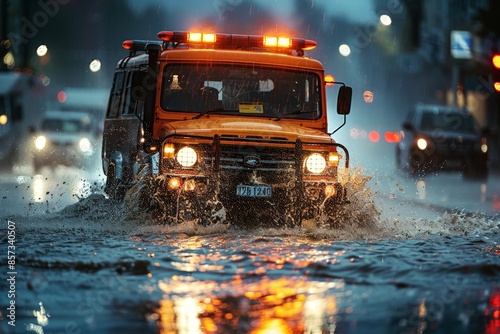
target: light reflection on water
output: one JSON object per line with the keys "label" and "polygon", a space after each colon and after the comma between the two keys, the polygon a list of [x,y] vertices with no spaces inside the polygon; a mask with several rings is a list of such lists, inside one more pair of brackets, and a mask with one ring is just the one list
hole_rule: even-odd
{"label": "light reflection on water", "polygon": [[[36,203],[41,203],[45,202],[54,198],[54,195],[58,195],[57,193],[57,189],[58,183],[40,174],[38,174],[33,177],[32,188],[32,200]],[[70,198],[82,198],[88,196],[91,187],[91,183],[87,180],[83,179],[74,178],[68,181],[63,181],[69,183],[68,189],[71,189],[69,194],[64,193],[59,195],[64,195]]]}
{"label": "light reflection on water", "polygon": [[[81,230],[62,231],[67,238],[54,238],[52,232],[37,234],[37,251],[29,255],[29,269],[46,275],[48,283],[43,290],[23,291],[35,301],[42,300],[51,316],[49,324],[42,328],[49,333],[63,331],[69,321],[84,333],[132,332],[131,327],[142,333],[372,333],[438,333],[443,332],[466,333],[497,333],[500,329],[499,245],[497,236],[447,238],[431,236],[406,240],[340,241],[307,237],[298,230],[227,231],[223,233],[198,235],[164,234],[159,226],[154,234],[137,227],[137,233],[131,236],[111,233],[92,229],[93,233],[85,233]],[[70,243],[85,236],[85,243],[80,244],[78,260],[73,260]],[[89,314],[77,310],[93,310],[92,322],[88,322]],[[60,284],[64,284],[65,291],[60,291]],[[112,252],[102,252],[103,246]],[[29,236],[23,233],[23,241]],[[142,316],[145,322],[136,320]]]}
{"label": "light reflection on water", "polygon": [[[48,286],[45,291],[23,291],[44,302],[51,316],[46,332],[62,332],[69,321],[76,321],[82,332],[102,333],[131,331],[130,326],[143,333],[343,333],[349,332],[388,333],[449,332],[464,333],[474,332],[495,333],[500,332],[500,307],[498,303],[500,272],[498,221],[487,217],[478,217],[452,212],[430,220],[391,215],[391,220],[377,219],[373,225],[365,226],[347,221],[345,226],[328,230],[315,224],[307,228],[239,230],[221,226],[204,227],[189,223],[175,225],[148,225],[142,215],[133,221],[112,222],[105,219],[94,225],[94,209],[100,209],[107,214],[112,213],[97,195],[64,211],[71,217],[78,217],[75,222],[64,220],[50,223],[66,225],[57,231],[68,238],[55,238],[51,229],[43,236],[38,229],[30,244],[22,234],[25,245],[37,244],[36,248],[24,247],[24,265],[47,276],[47,281],[62,283],[66,291],[58,291],[61,285]],[[72,298],[83,295],[92,297],[92,304],[85,301],[84,306],[94,310],[92,322],[87,322],[87,316],[75,312],[81,304]],[[54,300],[54,291],[72,296]],[[125,232],[113,234],[114,225],[119,225]],[[138,314],[144,318],[145,325],[137,321]],[[100,301],[102,294],[110,297]],[[86,218],[83,209],[90,211]]]}
{"label": "light reflection on water", "polygon": [[[477,299],[492,300],[496,290],[489,290],[497,271],[494,257],[500,246],[483,247],[474,239],[461,245],[464,254],[453,251],[455,241],[417,240],[372,243],[316,241],[300,237],[264,237],[257,235],[245,236],[232,235],[225,236],[181,237],[166,241],[164,245],[175,245],[157,268],[172,267],[176,272],[161,272],[154,274],[163,296],[149,318],[154,319],[161,333],[337,333],[353,326],[362,332],[370,329],[370,321],[380,322],[371,333],[385,333],[386,329],[423,333],[431,327],[468,328],[464,333],[489,326],[495,330],[484,333],[494,333],[499,330],[500,311],[491,311],[484,317],[485,327],[478,325],[477,310],[495,308],[495,303],[490,301],[488,306],[481,306]],[[474,265],[469,255],[480,250],[490,255],[490,260],[482,259],[480,264]],[[490,271],[494,277],[487,278]]]}
{"label": "light reflection on water", "polygon": [[260,333],[333,333],[335,328],[335,321],[337,306],[335,295],[327,291],[344,288],[343,282],[313,282],[290,277],[271,280],[265,278],[250,284],[245,284],[237,278],[220,286],[211,282],[168,280],[159,281],[159,287],[165,292],[168,297],[160,301],[158,307],[150,317],[158,320],[158,325],[162,334],[171,333],[173,329],[180,333],[235,333],[239,332]]}
{"label": "light reflection on water", "polygon": [[33,186],[33,198],[34,202],[39,203],[45,202],[46,198],[46,188],[47,182],[45,178],[41,175],[36,175],[34,178],[32,188]]}

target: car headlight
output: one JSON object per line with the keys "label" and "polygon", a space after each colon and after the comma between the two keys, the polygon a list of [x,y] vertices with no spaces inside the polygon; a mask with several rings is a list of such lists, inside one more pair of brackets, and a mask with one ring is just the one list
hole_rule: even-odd
{"label": "car headlight", "polygon": [[420,150],[424,150],[426,149],[428,145],[427,141],[423,138],[419,138],[417,141],[417,146]]}
{"label": "car headlight", "polygon": [[305,166],[308,172],[315,174],[319,174],[323,172],[325,170],[326,166],[326,160],[321,154],[317,153],[313,153],[306,158],[305,162]]}
{"label": "car headlight", "polygon": [[39,150],[41,150],[45,148],[47,140],[46,139],[43,135],[39,136],[35,139],[35,147]]}
{"label": "car headlight", "polygon": [[89,139],[84,137],[85,138],[81,138],[79,142],[79,147],[82,152],[90,152],[91,150],[91,143]]}
{"label": "car headlight", "polygon": [[189,147],[182,147],[177,153],[176,158],[179,164],[183,166],[184,167],[192,167],[197,161],[197,154],[195,150]]}

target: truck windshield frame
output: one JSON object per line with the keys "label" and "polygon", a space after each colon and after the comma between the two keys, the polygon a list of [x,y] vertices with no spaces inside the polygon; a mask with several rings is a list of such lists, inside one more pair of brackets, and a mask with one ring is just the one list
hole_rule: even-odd
{"label": "truck windshield frame", "polygon": [[210,112],[210,116],[214,114],[301,120],[315,120],[321,118],[323,113],[321,99],[323,86],[319,74],[312,71],[247,64],[199,62],[195,63],[170,63],[164,67],[160,100],[160,106],[164,112],[192,112],[196,114]]}

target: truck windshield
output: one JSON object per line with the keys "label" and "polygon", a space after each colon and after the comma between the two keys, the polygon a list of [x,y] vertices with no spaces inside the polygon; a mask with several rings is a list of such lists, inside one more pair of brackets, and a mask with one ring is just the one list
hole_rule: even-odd
{"label": "truck windshield", "polygon": [[74,133],[89,132],[90,128],[88,122],[76,119],[69,119],[65,120],[61,119],[45,119],[42,124],[42,131],[54,132],[69,133]]}
{"label": "truck windshield", "polygon": [[208,111],[212,114],[224,114],[299,119],[316,119],[321,117],[321,88],[319,76],[315,73],[281,68],[261,67],[253,65],[248,66],[229,64],[197,63],[195,64],[170,64],[166,66],[163,75],[161,99],[161,108],[167,112],[189,111],[197,114]]}

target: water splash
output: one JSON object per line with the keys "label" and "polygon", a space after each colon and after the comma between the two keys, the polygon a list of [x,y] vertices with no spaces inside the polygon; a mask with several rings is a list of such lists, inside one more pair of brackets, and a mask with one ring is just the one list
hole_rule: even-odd
{"label": "water splash", "polygon": [[[372,190],[370,184],[372,177],[365,174],[361,167],[356,167],[350,171],[343,171],[339,178],[346,187],[349,203],[338,205],[330,216],[320,215],[312,219],[303,220],[300,226],[286,227],[281,226],[255,227],[249,233],[266,236],[297,236],[320,240],[368,240],[417,238],[427,235],[462,235],[500,233],[500,221],[485,216],[453,211],[437,211],[421,204],[389,197]],[[197,219],[175,219],[176,217],[157,216],[157,210],[162,209],[150,194],[155,190],[148,181],[139,181],[128,193],[123,203],[115,203],[101,194],[93,194],[49,217],[80,221],[83,225],[85,220],[100,221],[104,228],[113,226],[125,229],[137,229],[138,227],[146,233],[200,235],[226,234],[241,231],[243,227],[221,219],[211,224],[203,224]],[[216,198],[210,215],[227,218],[223,206],[217,206]]]}

